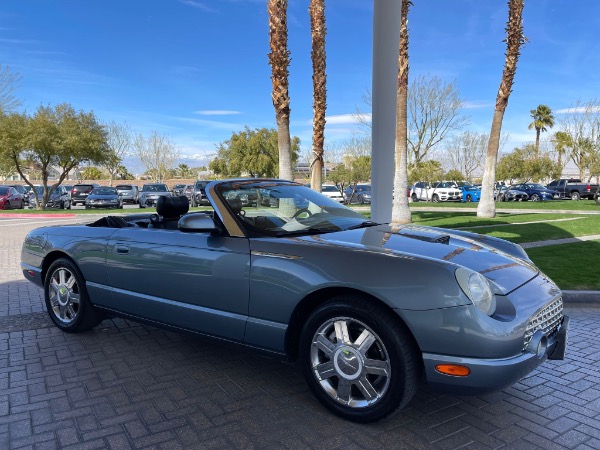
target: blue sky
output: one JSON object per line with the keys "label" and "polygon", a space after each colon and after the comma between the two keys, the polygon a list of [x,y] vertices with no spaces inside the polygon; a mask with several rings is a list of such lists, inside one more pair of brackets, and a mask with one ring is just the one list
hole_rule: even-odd
{"label": "blue sky", "polygon": [[[1,0],[0,5],[0,62],[23,76],[16,93],[30,114],[41,104],[71,103],[76,109],[93,110],[102,121],[127,122],[135,132],[147,134],[154,130],[169,135],[186,156],[213,154],[217,144],[243,128],[275,127],[268,59],[268,20],[265,0]],[[525,5],[524,24],[528,43],[523,49],[503,128],[511,136],[506,149],[534,140],[534,133],[526,128],[531,121],[529,111],[541,103],[549,104],[557,116],[580,98],[584,102],[598,97],[600,90],[600,0],[528,0]],[[456,81],[470,118],[469,130],[488,132],[504,60],[504,30],[507,14],[506,0],[414,0],[410,15],[410,76],[434,74],[447,81]],[[366,109],[361,97],[371,86],[373,0],[326,0],[327,30],[328,122],[326,128],[326,142],[350,138],[358,129],[351,116],[357,108]],[[303,150],[311,147],[312,94],[308,0],[290,0],[288,20],[292,64],[290,68],[291,134],[301,137]]]}

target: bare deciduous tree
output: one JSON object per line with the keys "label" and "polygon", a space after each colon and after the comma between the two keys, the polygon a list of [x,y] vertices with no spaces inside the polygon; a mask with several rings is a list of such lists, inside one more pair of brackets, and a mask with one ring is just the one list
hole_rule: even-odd
{"label": "bare deciduous tree", "polygon": [[140,160],[146,171],[155,181],[159,182],[166,178],[175,165],[176,161],[180,155],[178,150],[170,139],[165,135],[160,135],[155,130],[147,138],[140,134],[133,140],[133,148],[136,155]]}
{"label": "bare deciduous tree", "polygon": [[22,104],[21,100],[14,96],[14,91],[17,84],[21,78],[19,74],[12,72],[9,66],[0,64],[0,113],[7,113],[14,112]]}
{"label": "bare deciduous tree", "polygon": [[108,171],[110,178],[110,186],[112,186],[114,176],[118,173],[124,158],[129,154],[131,147],[132,136],[130,128],[127,124],[122,124],[112,121],[105,125],[107,133],[108,143],[111,153],[103,167]]}
{"label": "bare deciduous tree", "polygon": [[467,180],[472,181],[476,172],[482,169],[484,164],[486,154],[488,138],[488,134],[469,131],[466,131],[458,135],[455,135],[449,139],[443,154],[445,161],[445,165],[464,174]]}
{"label": "bare deciduous tree", "polygon": [[[410,84],[408,89],[407,112],[408,157],[411,164],[415,164],[427,159],[428,153],[447,137],[467,125],[469,121],[468,117],[461,114],[463,103],[458,90],[454,82],[447,83],[434,76],[421,76],[414,79]],[[370,131],[370,116],[358,110],[353,115],[355,119]],[[368,90],[362,99],[370,108],[372,103],[371,94]]]}
{"label": "bare deciduous tree", "polygon": [[463,104],[454,82],[449,83],[443,82],[439,77],[427,77],[421,76],[414,80],[409,91],[408,103],[410,120],[408,141],[413,163],[418,163],[426,157],[431,149],[441,142],[451,133],[464,127],[468,122],[468,117],[461,115]]}
{"label": "bare deciduous tree", "polygon": [[587,102],[583,102],[579,100],[564,113],[559,120],[559,124],[562,132],[561,134],[557,133],[555,136],[559,137],[557,144],[566,147],[571,159],[578,168],[580,173],[580,178],[584,179],[593,161],[593,157],[596,153],[600,145],[600,100],[594,99]]}

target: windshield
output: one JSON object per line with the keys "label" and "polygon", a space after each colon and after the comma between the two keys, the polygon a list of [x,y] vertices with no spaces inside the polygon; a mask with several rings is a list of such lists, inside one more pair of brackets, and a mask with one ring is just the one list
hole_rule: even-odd
{"label": "windshield", "polygon": [[144,185],[142,191],[145,192],[164,192],[168,191],[167,186],[163,184],[159,184],[161,185]]}
{"label": "windshield", "polygon": [[245,228],[263,235],[279,236],[303,234],[322,233],[345,230],[358,227],[375,225],[362,215],[315,191],[300,184],[290,182],[272,181],[256,181],[250,180],[228,182],[218,186],[218,192],[227,203],[230,209]]}
{"label": "windshield", "polygon": [[116,189],[112,188],[96,188],[92,191],[91,195],[112,195],[117,196],[118,194]]}
{"label": "windshield", "polygon": [[118,190],[132,190],[132,186],[130,185],[117,185],[116,188]]}
{"label": "windshield", "polygon": [[332,192],[339,193],[339,191],[335,186],[323,185],[322,188],[322,192]]}

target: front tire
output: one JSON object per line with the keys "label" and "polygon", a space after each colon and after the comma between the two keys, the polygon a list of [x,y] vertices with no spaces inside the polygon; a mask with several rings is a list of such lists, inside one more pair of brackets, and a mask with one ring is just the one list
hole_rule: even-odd
{"label": "front tire", "polygon": [[436,203],[440,202],[440,199],[438,195],[437,194],[433,194],[432,198],[432,202]]}
{"label": "front tire", "polygon": [[300,341],[300,359],[307,384],[320,402],[339,416],[352,421],[366,423],[377,421],[406,406],[416,392],[418,375],[417,355],[411,338],[388,310],[359,296],[343,295],[323,304],[310,315],[303,329]]}
{"label": "front tire", "polygon": [[78,332],[88,330],[99,324],[105,317],[103,313],[95,309],[89,299],[83,276],[75,264],[68,259],[60,258],[53,263],[48,270],[44,285],[45,303],[51,319],[57,327],[66,332]]}

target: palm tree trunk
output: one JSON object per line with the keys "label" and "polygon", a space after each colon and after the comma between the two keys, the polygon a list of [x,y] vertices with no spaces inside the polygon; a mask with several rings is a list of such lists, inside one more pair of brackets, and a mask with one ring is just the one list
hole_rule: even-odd
{"label": "palm tree trunk", "polygon": [[287,48],[288,33],[287,28],[287,0],[269,0],[267,5],[269,17],[270,51],[268,55],[272,71],[272,99],[275,110],[278,133],[279,167],[279,179],[293,180],[291,149],[291,143],[289,127],[290,116],[289,75],[290,52]]}
{"label": "palm tree trunk", "polygon": [[539,159],[539,150],[540,138],[541,130],[540,128],[536,128],[536,141],[535,145],[536,153],[536,159]]}
{"label": "palm tree trunk", "polygon": [[477,217],[494,218],[496,214],[495,203],[493,197],[493,191],[495,180],[495,173],[499,148],[500,133],[504,114],[512,88],[521,46],[525,43],[526,39],[523,34],[522,16],[524,5],[524,0],[508,0],[509,11],[506,29],[507,35],[507,49],[502,78],[498,92],[488,145],[488,151],[484,169],[481,198],[477,210]]}
{"label": "palm tree trunk", "polygon": [[324,145],[324,134],[326,119],[326,59],[325,38],[326,34],[325,17],[325,7],[324,0],[310,0],[309,10],[311,23],[312,49],[311,54],[313,69],[313,160],[311,164],[311,188],[317,192],[321,192],[322,180]]}
{"label": "palm tree trunk", "polygon": [[409,63],[408,44],[408,12],[410,4],[410,0],[402,0],[399,59],[396,123],[395,154],[394,195],[392,207],[392,224],[399,224],[410,223],[412,219],[407,196],[408,181],[407,164],[407,104]]}

